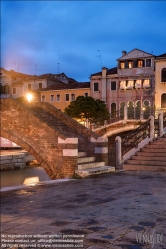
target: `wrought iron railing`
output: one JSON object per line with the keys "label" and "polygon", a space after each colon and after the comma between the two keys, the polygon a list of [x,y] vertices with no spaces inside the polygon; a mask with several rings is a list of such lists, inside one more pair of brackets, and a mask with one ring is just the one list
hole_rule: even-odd
{"label": "wrought iron railing", "polygon": [[122,145],[121,143],[122,149],[122,156],[132,149],[132,148],[136,148],[141,141],[146,138],[150,136],[150,118],[149,120],[142,124],[137,128],[130,133],[126,135],[121,138],[122,140]]}

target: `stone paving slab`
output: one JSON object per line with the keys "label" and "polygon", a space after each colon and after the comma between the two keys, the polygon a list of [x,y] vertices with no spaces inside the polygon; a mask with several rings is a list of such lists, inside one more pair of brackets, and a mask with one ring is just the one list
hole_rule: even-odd
{"label": "stone paving slab", "polygon": [[[166,172],[134,172],[127,171],[98,175],[88,178],[37,186],[5,192],[1,192],[1,236],[18,235],[28,235],[55,236],[59,235],[68,236],[78,235],[83,236],[83,243],[74,248],[97,249],[103,249],[107,248],[116,249],[147,249],[151,248],[158,249],[166,249]],[[14,247],[12,249],[37,248],[45,248],[41,242],[39,247],[22,247]],[[151,235],[151,241],[158,244],[149,243],[143,239]],[[2,248],[12,248],[12,247],[4,244]],[[72,248],[70,247],[54,247],[50,244],[54,248]],[[156,239],[158,235],[158,242]]]}

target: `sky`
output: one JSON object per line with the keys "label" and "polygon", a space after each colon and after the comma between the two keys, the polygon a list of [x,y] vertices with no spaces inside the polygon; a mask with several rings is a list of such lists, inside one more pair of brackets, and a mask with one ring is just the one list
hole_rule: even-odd
{"label": "sky", "polygon": [[136,48],[155,55],[166,53],[166,17],[165,13],[166,7],[166,1],[67,1],[5,1],[1,0],[1,67],[9,70],[13,70],[32,75],[39,75],[47,73],[64,73],[68,76],[80,82],[89,81],[90,75],[100,71],[103,66],[110,68],[117,66],[117,60],[121,55],[122,49],[128,52]]}

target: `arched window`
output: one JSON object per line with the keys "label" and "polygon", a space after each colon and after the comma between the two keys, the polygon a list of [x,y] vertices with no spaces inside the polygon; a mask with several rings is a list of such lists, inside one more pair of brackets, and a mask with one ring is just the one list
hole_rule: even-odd
{"label": "arched window", "polygon": [[166,68],[163,68],[161,71],[161,82],[166,82]]}
{"label": "arched window", "polygon": [[130,100],[127,106],[127,109],[128,119],[134,119],[134,103],[131,101]]}
{"label": "arched window", "polygon": [[4,94],[9,94],[9,85],[7,83],[4,87]]}
{"label": "arched window", "polygon": [[166,93],[163,93],[161,96],[161,108],[166,108]]}
{"label": "arched window", "polygon": [[135,117],[136,119],[140,119],[141,109],[141,102],[139,101],[138,100],[135,104]]}
{"label": "arched window", "polygon": [[144,119],[149,119],[150,115],[150,102],[147,100],[145,100],[144,103],[144,108],[143,113],[144,111],[143,115]]}

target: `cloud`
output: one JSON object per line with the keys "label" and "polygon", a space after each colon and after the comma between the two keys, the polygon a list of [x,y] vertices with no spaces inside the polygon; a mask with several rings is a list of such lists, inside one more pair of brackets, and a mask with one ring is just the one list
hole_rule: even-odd
{"label": "cloud", "polygon": [[119,2],[115,1],[23,1],[2,1],[2,20],[1,39],[2,65],[8,69],[12,67],[11,61],[21,64],[20,69],[33,74],[34,70],[34,65],[38,64],[38,73],[57,72],[57,63],[60,63],[61,68],[65,73],[78,80],[83,80],[88,79],[89,75],[101,70],[101,65],[97,50],[99,49],[101,52],[103,66],[110,68],[116,66],[116,59],[120,57],[122,50],[130,51],[136,47],[148,52],[155,51],[156,54],[165,53],[166,35],[164,31],[166,24],[165,14],[166,2],[156,2],[142,1],[144,2],[123,1]]}

